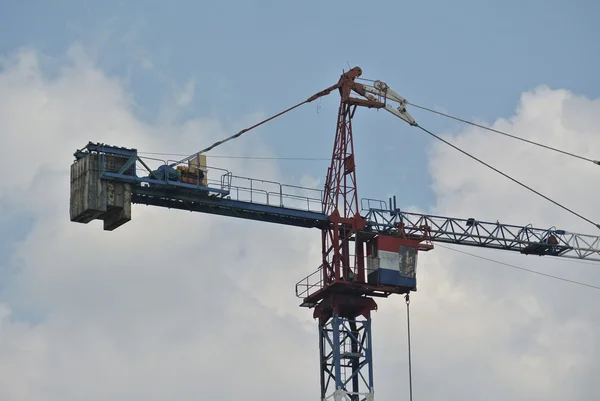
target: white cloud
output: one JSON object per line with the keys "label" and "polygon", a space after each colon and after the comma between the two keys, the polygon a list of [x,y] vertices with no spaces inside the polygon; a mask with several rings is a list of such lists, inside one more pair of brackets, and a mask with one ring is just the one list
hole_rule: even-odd
{"label": "white cloud", "polygon": [[192,78],[187,82],[181,92],[177,98],[177,105],[181,107],[188,106],[192,101],[194,97],[196,84],[195,80]]}
{"label": "white cloud", "polygon": [[[0,299],[0,399],[9,401],[98,400],[112,399],[147,400],[215,398],[232,399],[300,400],[318,397],[317,329],[309,311],[297,307],[293,284],[319,266],[320,252],[319,232],[137,205],[131,222],[113,232],[103,232],[100,224],[80,225],[68,221],[69,166],[74,150],[91,140],[152,151],[192,152],[229,134],[220,121],[202,118],[176,123],[166,120],[157,125],[138,120],[132,112],[133,99],[119,80],[109,78],[88,61],[81,47],[70,51],[70,62],[55,79],[43,75],[34,52],[24,51],[5,59],[0,76],[0,132],[4,133],[0,161],[5,177],[0,183],[0,198],[27,209],[37,217],[34,229],[18,247],[13,264],[20,268]],[[600,390],[593,379],[598,369],[598,293],[485,262],[439,248],[420,258],[418,293],[413,295],[413,330],[415,395],[423,399],[502,400],[506,399],[585,400],[599,398]],[[542,225],[553,224],[594,233],[593,229],[478,166],[455,151],[437,145],[432,151],[431,168],[437,199],[436,214]],[[455,143],[589,216],[595,217],[598,189],[589,186],[599,168],[478,131],[468,130],[454,136]],[[496,122],[495,127],[592,157],[600,153],[600,141],[594,135],[600,103],[543,87],[525,95],[514,119]],[[374,314],[375,367],[377,400],[407,394],[404,305],[399,297],[379,302],[381,310]],[[490,251],[486,256],[572,278],[600,283],[600,277],[592,267]],[[233,171],[274,180],[284,180],[275,163],[261,162],[259,166],[236,158],[226,162]],[[230,143],[218,153],[275,155],[256,133]],[[236,116],[235,130],[260,116]]]}
{"label": "white cloud", "polygon": [[[36,214],[36,226],[14,255],[21,269],[5,291],[0,333],[0,370],[9,372],[1,378],[0,399],[14,400],[95,399],[115,398],[137,399],[194,398],[203,393],[211,397],[244,398],[248,390],[260,398],[275,394],[282,396],[292,389],[299,396],[312,393],[293,378],[312,362],[306,353],[290,344],[307,337],[296,307],[284,320],[271,313],[282,313],[282,297],[290,305],[297,305],[291,284],[304,275],[307,232],[177,211],[135,207],[133,222],[112,233],[102,232],[100,224],[78,225],[68,221],[69,165],[74,151],[89,140],[168,152],[198,149],[226,135],[218,121],[198,119],[179,124],[151,125],[136,119],[131,111],[132,99],[119,82],[108,78],[88,63],[80,50],[72,52],[71,63],[56,80],[44,77],[34,52],[22,52],[7,61],[0,76],[0,131],[10,133],[2,150],[2,169],[15,172],[0,184],[0,197],[5,197]],[[260,175],[255,166],[235,159],[227,164],[249,176]],[[18,322],[31,313],[43,316],[36,326]],[[278,179],[276,166],[267,162],[265,176]],[[232,142],[219,153],[241,152],[240,146]],[[253,152],[264,147],[243,143],[243,149]],[[280,267],[268,276],[264,265]],[[259,375],[247,375],[257,367],[261,366]],[[283,360],[277,350],[287,349]],[[297,362],[288,368],[287,357]],[[272,381],[283,384],[271,390]],[[289,254],[299,255],[289,263]],[[263,350],[273,349],[270,356]]]}
{"label": "white cloud", "polygon": [[[454,360],[460,375],[450,375],[444,385],[451,389],[457,379],[465,390],[456,390],[455,396],[464,398],[507,399],[512,395],[520,399],[594,399],[600,397],[600,388],[590,380],[600,366],[593,356],[598,354],[598,334],[600,315],[594,306],[600,294],[596,291],[543,278],[438,248],[421,259],[420,286],[416,306],[424,316],[436,316],[419,328],[418,337],[428,365],[422,365],[422,373],[448,375],[447,364]],[[572,231],[599,235],[598,230],[443,144],[436,142],[431,153],[430,162],[437,202],[434,212],[441,215],[495,221],[548,228],[553,225]],[[596,201],[600,196],[600,190],[591,184],[599,172],[598,166],[541,149],[478,129],[468,129],[449,138],[455,144],[496,167],[595,221],[600,221]],[[600,154],[600,140],[595,134],[600,104],[564,91],[540,87],[523,95],[515,116],[508,120],[498,120],[492,127],[535,141],[591,158]],[[462,250],[543,272],[600,285],[598,269],[565,260],[542,258],[463,248]]]}

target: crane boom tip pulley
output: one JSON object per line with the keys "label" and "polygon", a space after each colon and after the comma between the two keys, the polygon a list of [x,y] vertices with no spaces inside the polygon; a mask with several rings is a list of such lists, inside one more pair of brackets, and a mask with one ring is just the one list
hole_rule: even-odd
{"label": "crane boom tip pulley", "polygon": [[[386,104],[384,108],[389,112],[403,120],[413,127],[418,125],[414,119],[406,109],[408,101],[393,90],[384,82],[379,80],[376,80],[373,86],[364,85],[365,91],[369,93],[369,97],[373,100],[379,100],[383,98]],[[389,100],[398,103],[397,107],[393,107],[386,102]]]}
{"label": "crane boom tip pulley", "polygon": [[[358,101],[360,100],[355,98],[353,103],[368,107],[383,108],[395,116],[400,118],[412,126],[417,126],[417,123],[406,109],[407,100],[389,87],[386,83],[380,80],[373,81],[375,85],[371,86],[355,82],[362,74],[362,69],[357,66],[342,74],[342,75],[337,83],[315,94],[307,99],[306,102],[311,102],[321,97],[330,94],[334,89],[339,89],[343,98],[349,99],[350,91],[354,91],[367,99],[371,104]],[[399,103],[396,107],[391,106],[388,101]]]}

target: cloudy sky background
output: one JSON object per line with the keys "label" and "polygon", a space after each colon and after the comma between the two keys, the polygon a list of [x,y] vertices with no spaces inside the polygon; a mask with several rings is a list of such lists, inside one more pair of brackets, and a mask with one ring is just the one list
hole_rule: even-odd
{"label": "cloudy sky background", "polygon": [[[0,167],[4,173],[0,189],[0,401],[218,399],[299,400],[318,399],[318,336],[310,311],[298,308],[293,285],[320,265],[319,232],[135,205],[133,221],[113,232],[102,232],[101,222],[83,225],[68,222],[69,170],[73,152],[91,140],[153,152],[190,153],[297,102],[334,83],[347,64],[361,66],[368,78],[381,79],[411,101],[492,125],[517,135],[596,159],[600,158],[600,57],[596,44],[600,34],[592,18],[600,9],[593,1],[505,1],[502,7],[467,0],[451,6],[436,1],[410,6],[385,1],[369,7],[360,2],[193,2],[115,1],[0,2],[0,136]],[[600,398],[599,291],[542,277],[441,247],[419,258],[419,290],[412,299],[414,399],[441,400],[592,400]],[[597,235],[598,230],[383,112],[363,111],[354,119],[360,197],[378,198],[397,195],[402,209],[544,227],[554,226]],[[600,221],[597,205],[599,167],[410,109],[419,123],[593,220]],[[330,157],[338,100],[334,95],[306,106],[214,151],[219,156]],[[374,319],[376,399],[397,399],[408,396],[404,300],[398,297],[382,301]],[[322,185],[327,161],[310,162],[219,158],[213,163],[240,174],[298,184]],[[460,251],[599,286],[600,265],[457,247]]]}

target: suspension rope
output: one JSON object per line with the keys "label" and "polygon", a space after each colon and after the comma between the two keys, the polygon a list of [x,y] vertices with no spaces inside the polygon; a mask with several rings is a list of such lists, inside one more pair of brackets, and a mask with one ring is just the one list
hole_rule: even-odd
{"label": "suspension rope", "polygon": [[491,169],[512,181],[521,186],[543,198],[572,214],[591,224],[600,229],[600,225],[567,207],[563,205],[525,184],[512,177],[469,153],[447,141],[430,131],[419,125],[417,127],[430,135],[478,162]]}
{"label": "suspension rope", "polygon": [[588,161],[597,165],[600,165],[600,161],[581,156],[576,154],[559,149],[523,138],[498,130],[463,119],[422,106],[413,103],[407,102],[407,103],[414,107],[449,118],[458,121],[483,129],[531,144],[537,146],[583,160]]}
{"label": "suspension rope", "polygon": [[300,106],[313,101],[329,94],[340,87],[340,82],[315,94],[303,101],[276,114],[250,127],[244,129],[233,135],[215,143],[210,146],[183,159],[176,163],[170,165],[172,168],[178,164],[181,164],[194,158],[203,153],[205,153],[222,144],[239,137],[243,134],[265,123],[291,111],[299,107]]}
{"label": "suspension rope", "polygon": [[410,396],[409,400],[411,401],[413,400],[412,379],[412,374],[411,351],[411,341],[410,318],[410,305],[409,292],[405,296],[407,311],[407,316],[408,348],[408,356],[409,378],[409,394]]}
{"label": "suspension rope", "polygon": [[201,154],[205,153],[220,145],[225,143],[231,140],[239,137],[243,134],[259,126],[292,110],[306,103],[312,102],[312,97],[306,100],[276,114],[250,127],[244,129],[235,134],[228,137],[220,141],[214,143],[208,147],[185,158],[177,162],[172,164],[171,166],[184,163],[196,157]]}

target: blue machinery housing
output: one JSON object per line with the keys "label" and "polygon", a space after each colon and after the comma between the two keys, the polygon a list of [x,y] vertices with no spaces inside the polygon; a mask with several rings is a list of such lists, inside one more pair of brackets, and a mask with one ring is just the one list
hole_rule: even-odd
{"label": "blue machinery housing", "polygon": [[[221,215],[307,228],[325,228],[328,224],[328,217],[322,211],[322,191],[269,181],[237,176],[226,170],[210,167],[207,174],[206,185],[196,185],[180,181],[173,162],[139,156],[137,150],[90,143],[74,154],[76,160],[72,167],[71,220],[87,223],[94,218],[103,219],[118,214],[110,209],[125,207],[113,203],[122,195],[132,203],[149,205]],[[479,221],[473,218],[461,219],[404,212],[397,209],[395,199],[390,199],[388,203],[379,200],[363,199],[360,205],[367,222],[364,234],[384,234],[422,240],[425,245],[435,242],[450,243],[515,251],[525,254],[557,256],[600,261],[600,237],[567,232],[556,228],[544,229]],[[132,218],[126,209],[125,216],[108,225],[105,220],[105,229],[113,229]],[[94,177],[105,183],[114,183],[106,188],[89,190]],[[122,184],[124,195],[115,188],[116,183]],[[93,200],[93,196],[108,196],[108,201],[101,199]],[[73,187],[88,192],[76,194]],[[82,176],[79,186],[72,183]],[[88,161],[89,165],[83,166],[83,161]],[[111,190],[117,195],[111,195]]]}

